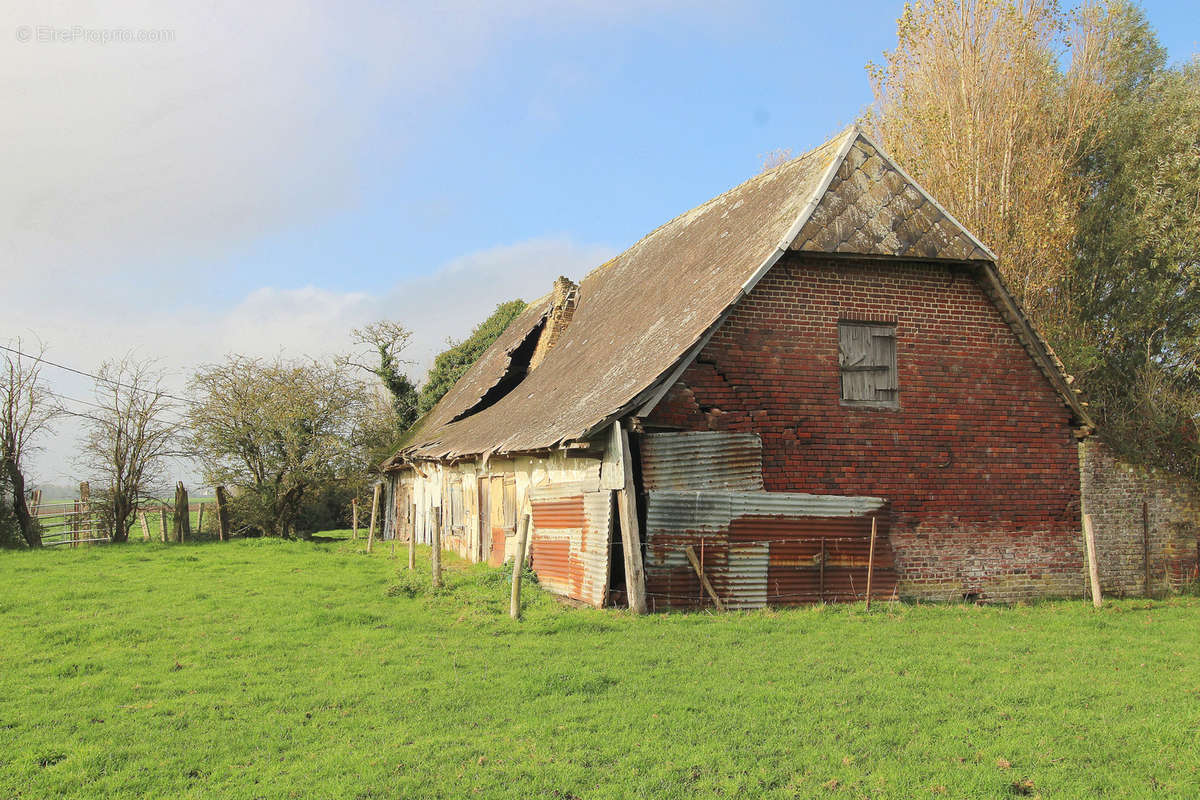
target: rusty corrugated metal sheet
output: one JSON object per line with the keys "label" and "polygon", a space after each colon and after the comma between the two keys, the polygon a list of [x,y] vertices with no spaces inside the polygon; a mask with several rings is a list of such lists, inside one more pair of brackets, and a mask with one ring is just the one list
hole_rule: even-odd
{"label": "rusty corrugated metal sheet", "polygon": [[531,564],[541,584],[548,590],[600,608],[606,603],[610,568],[612,529],[612,491],[595,491],[566,496],[556,496],[557,492],[573,490],[571,485],[535,489],[531,494],[531,501],[534,530],[532,538]]}
{"label": "rusty corrugated metal sheet", "polygon": [[686,608],[708,604],[683,549],[691,545],[702,558],[704,569],[717,592],[730,608],[756,608],[773,605],[847,601],[864,598],[872,514],[878,522],[873,591],[874,596],[888,595],[895,587],[895,569],[888,536],[886,505],[882,499],[758,492],[690,492],[652,491],[647,494],[646,572],[647,590],[655,608]]}
{"label": "rusty corrugated metal sheet", "polygon": [[696,432],[661,433],[647,434],[641,437],[641,458],[643,485],[646,490],[687,490],[720,489],[736,491],[761,491],[763,487],[762,470],[762,445],[760,437],[755,434],[702,431]]}

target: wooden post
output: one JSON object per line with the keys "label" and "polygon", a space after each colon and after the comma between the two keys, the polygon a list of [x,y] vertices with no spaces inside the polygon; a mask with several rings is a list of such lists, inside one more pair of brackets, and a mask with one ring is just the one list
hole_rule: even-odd
{"label": "wooden post", "polygon": [[231,533],[229,529],[228,510],[228,502],[226,490],[224,486],[216,486],[215,491],[216,515],[219,540],[224,541],[230,537]]}
{"label": "wooden post", "polygon": [[1083,514],[1083,525],[1089,571],[1089,575],[1093,605],[1097,608],[1101,607],[1102,601],[1099,572],[1094,533],[1092,521],[1090,514]]}
{"label": "wooden post", "polygon": [[370,518],[370,525],[368,535],[367,552],[371,553],[375,534],[380,495],[382,484],[378,482],[374,486],[372,504]]}
{"label": "wooden post", "polygon": [[161,541],[165,544],[168,540],[168,526],[166,505],[164,504],[159,507],[160,521],[160,529]]}
{"label": "wooden post", "polygon": [[82,481],[79,486],[80,496],[79,512],[80,512],[77,531],[78,533],[77,538],[81,540],[98,537],[93,536],[91,531],[93,527],[90,503],[90,484],[86,481]]}
{"label": "wooden post", "polygon": [[356,541],[358,538],[358,508],[357,497],[352,499],[352,540]]}
{"label": "wooden post", "polygon": [[442,587],[441,535],[442,508],[440,507],[435,510],[435,518],[432,532],[431,551],[431,569],[432,577],[431,582],[434,589]]}
{"label": "wooden post", "polygon": [[693,547],[689,545],[685,547],[685,552],[687,557],[698,577],[703,588],[713,601],[718,611],[724,611],[725,607],[723,603],[708,579],[704,573],[698,558]]}
{"label": "wooden post", "polygon": [[877,532],[877,518],[873,516],[871,520],[871,532],[868,562],[868,568],[866,592],[866,610],[869,611],[872,597],[873,565]]}
{"label": "wooden post", "polygon": [[1150,556],[1150,538],[1149,525],[1148,502],[1143,500],[1142,507],[1143,539],[1144,583],[1144,594],[1148,597],[1152,596],[1153,587],[1152,582],[1152,576]]}
{"label": "wooden post", "polygon": [[42,500],[42,489],[36,489],[32,491],[29,506],[29,510],[30,516],[36,519],[38,515],[38,511]]}
{"label": "wooden post", "polygon": [[529,514],[525,514],[522,519],[521,526],[517,541],[517,550],[514,558],[510,607],[510,615],[514,620],[519,620],[521,615],[521,582],[528,538],[531,525],[531,518]]}
{"label": "wooden post", "polygon": [[141,510],[139,513],[140,522],[143,534],[143,542],[148,542],[150,539],[149,526],[145,510]]}
{"label": "wooden post", "polygon": [[411,507],[412,513],[409,526],[408,535],[408,570],[415,570],[415,561],[416,557],[415,552],[416,515],[417,509],[415,502]]}
{"label": "wooden post", "polygon": [[181,480],[176,487],[173,527],[173,539],[179,543],[184,543],[191,533],[190,522],[190,508],[187,491]]}
{"label": "wooden post", "polygon": [[198,517],[196,530],[195,532],[197,536],[201,536],[203,531],[203,527],[205,503],[198,503]]}
{"label": "wooden post", "polygon": [[619,420],[614,423],[620,448],[624,474],[624,487],[619,490],[618,506],[626,571],[626,588],[630,610],[635,614],[643,614],[647,613],[645,582],[639,529],[635,486],[632,459],[628,433]]}

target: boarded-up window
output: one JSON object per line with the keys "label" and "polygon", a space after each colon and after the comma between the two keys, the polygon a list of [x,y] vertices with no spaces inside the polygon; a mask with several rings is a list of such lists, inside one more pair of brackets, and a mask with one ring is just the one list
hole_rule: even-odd
{"label": "boarded-up window", "polygon": [[450,485],[451,528],[461,528],[465,526],[464,500],[463,489],[461,483],[457,482]]}
{"label": "boarded-up window", "polygon": [[896,329],[894,324],[851,322],[838,323],[839,360],[841,379],[841,398],[844,404],[892,407],[898,407],[898,396],[896,350]]}
{"label": "boarded-up window", "polygon": [[505,478],[504,484],[503,501],[503,523],[505,528],[510,531],[515,531],[517,514],[516,505],[516,485],[515,478]]}

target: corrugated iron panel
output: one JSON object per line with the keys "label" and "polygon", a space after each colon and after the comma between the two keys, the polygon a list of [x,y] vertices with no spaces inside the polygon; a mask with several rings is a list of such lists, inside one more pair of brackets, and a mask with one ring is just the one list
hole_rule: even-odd
{"label": "corrugated iron panel", "polygon": [[612,492],[598,491],[568,497],[536,498],[531,501],[534,529],[531,554],[532,564],[541,584],[551,591],[601,608],[606,602],[609,577],[612,530]]}
{"label": "corrugated iron panel", "polygon": [[700,585],[684,553],[688,545],[703,555],[703,568],[718,594],[730,608],[755,608],[770,605],[849,601],[864,598],[870,548],[871,514],[878,520],[872,594],[881,597],[894,591],[896,576],[883,499],[762,492],[686,492],[658,490],[648,492],[645,564],[648,594],[657,608],[685,608],[711,604],[700,593]]}
{"label": "corrugated iron panel", "polygon": [[753,434],[703,431],[647,434],[641,437],[641,457],[643,485],[648,490],[664,489],[679,490],[720,489],[742,491],[761,491],[763,487],[762,472],[762,446],[760,436]]}
{"label": "corrugated iron panel", "polygon": [[714,587],[729,608],[738,609],[762,608],[768,604],[768,567],[770,547],[767,543],[744,542],[729,546],[728,563],[720,588]]}

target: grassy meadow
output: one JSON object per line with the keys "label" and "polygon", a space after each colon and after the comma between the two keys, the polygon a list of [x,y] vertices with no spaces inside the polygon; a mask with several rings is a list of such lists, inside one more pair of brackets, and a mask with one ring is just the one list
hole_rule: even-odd
{"label": "grassy meadow", "polygon": [[1200,786],[1200,599],[1116,600],[1097,612],[1079,600],[1013,607],[862,605],[729,614],[632,615],[562,606],[535,588],[527,594],[525,620],[509,620],[506,573],[449,559],[447,589],[432,593],[426,568],[411,577],[385,545],[366,555],[362,543],[331,536],[312,543],[263,540],[112,546],[0,555],[0,798],[192,797],[197,798],[805,798],[1199,797]]}

